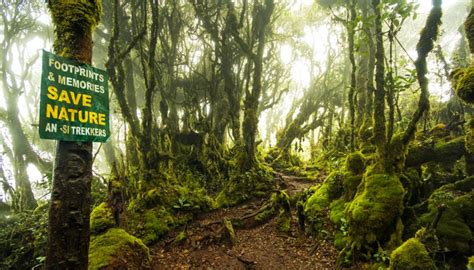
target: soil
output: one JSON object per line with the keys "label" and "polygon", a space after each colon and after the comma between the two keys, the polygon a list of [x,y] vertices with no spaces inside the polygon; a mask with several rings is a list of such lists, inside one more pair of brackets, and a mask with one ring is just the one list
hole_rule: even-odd
{"label": "soil", "polygon": [[[152,259],[152,269],[336,269],[335,263],[338,252],[330,239],[315,239],[305,234],[299,229],[296,214],[296,209],[292,209],[292,218],[291,231],[287,233],[282,233],[277,230],[275,219],[250,229],[235,229],[235,241],[216,236],[222,227],[222,219],[234,219],[256,211],[267,200],[263,199],[250,201],[242,205],[226,209],[221,209],[202,215],[189,224],[184,230],[187,236],[185,240],[179,242],[173,241],[182,230],[170,234],[168,238],[158,244],[151,249]],[[290,196],[318,183],[305,178],[288,176],[281,174],[276,174],[280,181],[280,185]]]}

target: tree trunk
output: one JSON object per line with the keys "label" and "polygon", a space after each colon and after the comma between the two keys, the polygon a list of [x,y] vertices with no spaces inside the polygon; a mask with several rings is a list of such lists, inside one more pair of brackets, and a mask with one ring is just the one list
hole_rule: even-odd
{"label": "tree trunk", "polygon": [[357,15],[356,12],[355,1],[353,0],[349,4],[350,20],[347,24],[348,38],[348,42],[349,58],[351,65],[351,76],[350,87],[348,96],[350,117],[350,147],[353,151],[355,147],[354,143],[355,137],[355,97],[356,79],[356,75],[357,69],[355,59],[355,47],[354,43],[355,35],[355,20]]}
{"label": "tree trunk", "polygon": [[382,168],[386,168],[385,160],[386,150],[386,130],[385,107],[384,70],[384,49],[382,27],[382,22],[380,6],[380,0],[373,0],[373,7],[375,15],[375,27],[376,49],[375,57],[376,59],[376,72],[375,76],[376,86],[374,101],[374,110],[373,114],[374,124],[373,122],[374,128],[373,141],[377,148],[377,153],[379,157],[378,161],[379,161]]}
{"label": "tree trunk", "polygon": [[[90,233],[89,225],[91,202],[92,154],[92,142],[74,142],[58,141],[56,157],[53,175],[53,186],[49,216],[48,242],[46,255],[45,269],[88,269],[88,253]],[[55,27],[54,49],[56,53],[62,56],[90,64],[92,56],[92,30],[99,22],[101,11],[101,0],[89,1],[50,0],[48,4]]]}
{"label": "tree trunk", "polygon": [[253,61],[254,66],[252,82],[253,83],[251,92],[247,92],[244,104],[243,136],[244,148],[245,154],[242,161],[243,168],[246,170],[254,167],[256,160],[256,138],[258,126],[258,113],[259,99],[261,95],[262,87],[261,80],[263,69],[263,57],[264,51],[266,30],[273,12],[274,6],[273,0],[265,0],[265,6],[256,6],[257,10],[252,27],[254,31],[257,31],[256,36],[256,40],[258,41],[256,54],[251,57]]}

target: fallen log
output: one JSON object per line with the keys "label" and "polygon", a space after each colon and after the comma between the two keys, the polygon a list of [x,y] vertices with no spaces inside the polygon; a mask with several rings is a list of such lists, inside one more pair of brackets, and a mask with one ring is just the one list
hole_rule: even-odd
{"label": "fallen log", "polygon": [[447,142],[442,142],[418,145],[410,148],[406,157],[405,164],[406,167],[416,167],[428,162],[441,162],[454,161],[459,159],[466,154],[465,143],[464,137],[459,137],[454,139]]}

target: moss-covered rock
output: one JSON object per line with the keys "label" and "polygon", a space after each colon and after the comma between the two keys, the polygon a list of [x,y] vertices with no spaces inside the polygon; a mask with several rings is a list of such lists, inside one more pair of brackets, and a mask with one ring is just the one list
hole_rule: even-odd
{"label": "moss-covered rock", "polygon": [[403,200],[405,192],[401,183],[396,175],[382,174],[366,174],[363,179],[360,187],[354,199],[350,204],[347,211],[348,216],[349,234],[353,242],[358,245],[370,244],[376,241],[383,243],[389,240],[390,235],[394,232],[399,218],[403,211]]}
{"label": "moss-covered rock", "polygon": [[312,232],[318,233],[322,226],[322,218],[325,214],[325,209],[329,206],[332,201],[338,198],[342,195],[343,189],[342,178],[343,180],[343,174],[339,172],[332,172],[325,180],[316,190],[306,202],[304,208],[305,215],[307,220],[311,226]]}
{"label": "moss-covered rock", "polygon": [[143,243],[141,240],[127,233],[124,229],[113,228],[100,235],[92,237],[91,240],[89,254],[89,269],[94,270],[99,269],[103,270],[108,269],[150,269],[150,256],[148,248]]}
{"label": "moss-covered rock", "polygon": [[345,165],[346,169],[354,174],[358,175],[363,173],[365,169],[365,159],[361,152],[354,152],[347,155]]}
{"label": "moss-covered rock", "polygon": [[343,224],[342,223],[347,221],[346,219],[346,215],[345,210],[348,203],[346,203],[344,199],[341,198],[332,202],[330,205],[330,212],[329,216],[332,223],[339,227]]}
{"label": "moss-covered rock", "polygon": [[116,225],[110,207],[104,202],[99,205],[93,209],[91,213],[90,220],[90,228],[91,234],[96,235],[105,231],[110,228],[114,227]]}
{"label": "moss-covered rock", "polygon": [[344,188],[343,194],[346,201],[351,201],[355,195],[360,184],[362,180],[362,175],[355,175],[351,173],[347,172],[345,172],[343,178],[343,190]]}
{"label": "moss-covered rock", "polygon": [[437,209],[441,204],[445,204],[446,208],[437,225],[436,232],[441,249],[466,255],[468,255],[472,252],[470,244],[474,240],[472,231],[474,228],[474,191],[471,191],[466,194],[459,196],[460,190],[454,188],[455,184],[447,185],[437,190],[430,196],[428,210],[430,211],[419,218],[420,225],[426,225],[433,221],[435,217]]}
{"label": "moss-covered rock", "polygon": [[144,212],[143,217],[143,229],[139,230],[138,234],[145,244],[149,244],[153,243],[169,232],[171,228],[175,225],[175,221],[170,213],[163,207],[159,208],[151,209]]}
{"label": "moss-covered rock", "polygon": [[425,247],[417,238],[410,238],[399,247],[393,251],[391,255],[390,268],[392,270],[429,270],[431,269],[435,270],[436,268]]}
{"label": "moss-covered rock", "polygon": [[347,227],[346,206],[350,203],[346,203],[343,197],[339,199],[334,201],[330,205],[330,212],[329,217],[332,223],[337,226],[337,230],[334,236],[334,244],[337,249],[342,250],[346,245],[348,240],[347,231]]}

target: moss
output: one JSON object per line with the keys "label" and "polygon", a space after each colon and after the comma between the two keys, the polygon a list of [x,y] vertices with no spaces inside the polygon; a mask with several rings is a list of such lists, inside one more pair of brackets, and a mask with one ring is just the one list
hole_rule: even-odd
{"label": "moss", "polygon": [[471,116],[468,122],[467,123],[465,130],[466,132],[465,141],[465,145],[467,152],[474,155],[474,116]]}
{"label": "moss", "polygon": [[272,168],[283,170],[286,172],[295,172],[299,175],[301,172],[300,168],[302,167],[303,163],[300,158],[296,155],[292,154],[289,150],[285,151],[278,148],[273,148],[268,151],[265,157],[265,161],[271,164]]}
{"label": "moss", "polygon": [[173,203],[173,208],[177,210],[200,211],[206,211],[212,208],[213,203],[212,199],[203,188],[194,187],[192,190],[189,187],[176,185],[172,188],[175,190],[178,199]]}
{"label": "moss", "polygon": [[341,250],[347,245],[348,239],[347,235],[343,232],[342,231],[338,231],[335,233],[334,240],[334,246],[339,250]]}
{"label": "moss", "polygon": [[113,228],[102,234],[91,238],[89,254],[89,269],[93,270],[98,269],[149,269],[150,257],[148,248],[143,243],[141,240],[127,233],[124,229]]}
{"label": "moss", "polygon": [[474,8],[471,8],[471,10],[464,24],[466,34],[469,44],[471,54],[472,53],[474,53]]}
{"label": "moss", "polygon": [[345,208],[349,204],[342,198],[332,202],[330,205],[330,212],[329,217],[332,223],[335,224],[338,229],[334,236],[334,244],[337,249],[341,250],[345,247],[348,240],[347,233],[347,221]]}
{"label": "moss", "polygon": [[351,201],[356,193],[357,189],[360,184],[362,180],[362,176],[360,175],[354,175],[351,173],[346,173],[343,178],[344,196],[345,200],[347,201]]}
{"label": "moss", "polygon": [[449,129],[447,129],[445,124],[440,123],[432,127],[429,132],[430,137],[434,138],[435,139],[442,139],[448,137],[449,137],[450,134]]}
{"label": "moss", "polygon": [[291,208],[290,203],[290,199],[287,193],[283,191],[278,191],[280,192],[276,193],[275,203],[286,212],[290,212]]}
{"label": "moss", "polygon": [[466,68],[461,68],[456,70],[452,72],[451,77],[454,84],[454,88],[457,95],[461,100],[467,104],[474,105],[474,66],[470,66]]}
{"label": "moss", "polygon": [[275,208],[271,207],[267,209],[266,209],[258,214],[256,215],[255,220],[260,223],[264,222],[268,220],[274,216],[276,211]]}
{"label": "moss", "polygon": [[278,210],[280,210],[288,214],[291,220],[291,209],[289,196],[283,191],[278,191],[280,192],[273,193],[270,199],[268,204],[261,208],[259,213],[255,217],[255,222],[262,223],[271,219],[276,215]]}
{"label": "moss", "polygon": [[273,177],[271,173],[271,169],[262,165],[252,169],[243,173],[239,170],[233,171],[226,185],[218,194],[215,199],[215,208],[229,207],[235,205],[259,194],[260,196],[263,192],[267,193],[273,187]]}
{"label": "moss", "polygon": [[76,1],[58,0],[52,0],[47,3],[52,16],[53,22],[55,26],[55,37],[54,48],[57,53],[64,57],[75,59],[85,62],[89,62],[91,59],[83,59],[84,57],[83,51],[91,48],[82,48],[84,44],[78,43],[78,40],[87,36],[86,41],[91,39],[90,35],[94,27],[98,25],[102,11],[102,5],[100,0],[80,0]]}
{"label": "moss", "polygon": [[162,191],[156,188],[154,188],[149,190],[143,195],[143,196],[141,200],[142,202],[138,204],[142,204],[144,208],[150,209],[162,203]]}
{"label": "moss", "polygon": [[226,232],[226,236],[231,243],[234,244],[235,244],[236,240],[236,237],[234,228],[232,223],[229,219],[225,218],[224,218],[223,222]]}
{"label": "moss", "polygon": [[439,244],[442,249],[463,254],[468,255],[470,251],[470,244],[473,239],[472,229],[474,228],[474,191],[471,191],[466,194],[459,196],[459,189],[455,189],[455,184],[447,185],[435,191],[429,198],[429,212],[421,216],[419,220],[420,225],[425,225],[431,223],[435,217],[438,205],[446,204],[446,209],[438,222],[436,230],[436,235],[439,240]]}
{"label": "moss", "polygon": [[308,221],[311,223],[313,232],[317,233],[321,229],[322,223],[321,217],[325,215],[325,210],[333,200],[339,198],[342,194],[343,189],[342,186],[342,181],[343,175],[339,172],[334,172],[330,174],[305,203],[304,211]]}
{"label": "moss", "polygon": [[474,256],[470,256],[472,257],[469,257],[467,267],[468,270],[474,270]]}
{"label": "moss", "polygon": [[181,243],[186,240],[188,235],[187,234],[186,230],[181,231],[177,236],[176,236],[172,242],[172,244],[177,244]]}
{"label": "moss", "polygon": [[330,205],[330,212],[329,216],[332,223],[336,225],[337,227],[341,227],[342,223],[346,220],[346,216],[345,209],[347,204],[344,199],[340,199],[333,201]]}
{"label": "moss", "polygon": [[474,116],[472,115],[471,115],[466,125],[465,130],[465,146],[466,150],[465,159],[465,169],[466,175],[470,176],[474,176]]}
{"label": "moss", "polygon": [[174,220],[168,211],[164,208],[156,208],[158,209],[153,209],[145,211],[143,215],[143,231],[139,234],[141,238],[146,244],[150,244],[155,242],[170,231],[170,230],[174,225]]}
{"label": "moss", "polygon": [[277,221],[278,230],[281,232],[286,233],[290,232],[291,228],[291,213],[282,209],[279,214]]}
{"label": "moss", "polygon": [[357,175],[363,173],[365,169],[365,159],[361,152],[354,152],[347,155],[345,164],[346,170],[347,170]]}
{"label": "moss", "polygon": [[457,181],[453,183],[445,185],[435,190],[430,196],[428,200],[429,206],[428,206],[430,211],[435,211],[441,204],[445,204],[451,201],[455,198],[456,194],[463,194],[471,191],[474,187],[474,176],[472,177],[468,177],[462,180]]}
{"label": "moss", "polygon": [[405,164],[406,156],[408,152],[408,144],[404,143],[404,133],[396,133],[392,138],[390,144],[388,148],[388,154],[386,158],[387,160],[388,169],[392,170],[393,169],[397,172],[403,171]]}
{"label": "moss", "polygon": [[403,211],[403,200],[405,192],[399,179],[396,175],[382,174],[366,174],[362,180],[361,187],[353,200],[348,207],[348,216],[349,234],[354,242],[358,244],[369,244],[377,241],[381,243],[388,241],[388,238],[395,228],[396,222]]}
{"label": "moss", "polygon": [[390,268],[392,270],[423,270],[436,269],[436,268],[425,247],[417,238],[411,238],[408,240],[399,247],[393,251],[391,255]]}
{"label": "moss", "polygon": [[115,226],[115,222],[113,217],[112,212],[108,205],[104,202],[99,205],[93,209],[93,210],[90,217],[90,228],[91,234],[96,235],[101,233],[106,230]]}

